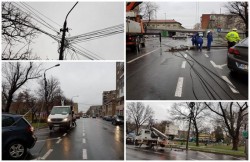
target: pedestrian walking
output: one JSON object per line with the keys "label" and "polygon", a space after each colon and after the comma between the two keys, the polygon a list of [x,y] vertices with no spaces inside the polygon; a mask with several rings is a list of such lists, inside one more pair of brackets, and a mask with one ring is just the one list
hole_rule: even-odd
{"label": "pedestrian walking", "polygon": [[213,42],[213,36],[211,31],[208,31],[207,36],[207,50],[210,51],[212,40]]}
{"label": "pedestrian walking", "polygon": [[197,45],[197,49],[201,51],[202,50],[202,46],[203,42],[202,34],[199,34],[199,36],[196,40]]}
{"label": "pedestrian walking", "polygon": [[226,35],[226,39],[228,42],[228,49],[233,46],[238,42],[240,41],[240,38],[237,32],[237,30],[238,29],[234,28]]}

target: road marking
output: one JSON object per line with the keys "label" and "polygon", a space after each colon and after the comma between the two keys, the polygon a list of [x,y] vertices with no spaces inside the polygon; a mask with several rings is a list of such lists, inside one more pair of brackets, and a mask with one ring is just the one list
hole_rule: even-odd
{"label": "road marking", "polygon": [[210,159],[214,159],[204,153],[200,152],[199,153],[201,154],[209,158]]}
{"label": "road marking", "polygon": [[136,58],[132,60],[127,62],[128,64],[133,62],[137,60],[150,54],[160,49],[161,48],[158,48],[154,50],[143,55]]}
{"label": "road marking", "polygon": [[179,77],[177,84],[176,90],[175,93],[176,98],[177,97],[181,97],[182,93],[183,82],[184,78],[183,77]]}
{"label": "road marking", "polygon": [[85,149],[83,149],[83,160],[87,160],[87,150]]}
{"label": "road marking", "polygon": [[83,133],[83,136],[85,136],[85,133]]}
{"label": "road marking", "polygon": [[239,93],[239,90],[238,92],[235,86],[234,86],[226,76],[222,76],[223,79],[227,82],[229,87],[233,93]]}
{"label": "road marking", "polygon": [[204,53],[205,57],[209,57],[206,53],[205,55]]}
{"label": "road marking", "polygon": [[217,65],[212,61],[209,62],[216,68],[222,69],[223,67],[227,65],[228,64]]}
{"label": "road marking", "polygon": [[50,154],[53,150],[54,149],[49,149],[46,154],[42,157],[41,156],[41,160],[45,160]]}
{"label": "road marking", "polygon": [[83,143],[85,144],[86,143],[86,139],[83,139]]}
{"label": "road marking", "polygon": [[83,133],[85,133],[85,129],[83,129]]}
{"label": "road marking", "polygon": [[37,142],[41,142],[49,140],[57,140],[61,138],[59,137],[55,138],[53,138],[41,140],[35,141]]}
{"label": "road marking", "polygon": [[182,64],[182,68],[184,68],[185,70],[186,62],[187,61],[183,61]]}
{"label": "road marking", "polygon": [[68,134],[66,133],[64,134],[62,135],[65,136]]}
{"label": "road marking", "polygon": [[187,58],[187,54],[185,54],[184,57]]}
{"label": "road marking", "polygon": [[59,144],[60,143],[62,139],[61,138],[55,143]]}

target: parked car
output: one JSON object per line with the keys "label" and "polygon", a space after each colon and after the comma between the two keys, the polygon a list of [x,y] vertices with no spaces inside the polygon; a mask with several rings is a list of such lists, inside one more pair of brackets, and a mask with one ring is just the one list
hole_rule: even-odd
{"label": "parked car", "polygon": [[27,153],[27,149],[28,149],[32,148],[35,144],[37,140],[36,136],[34,134],[34,129],[30,124],[24,117],[20,115],[10,114],[4,114],[6,113],[2,114],[2,154],[4,158],[9,159],[16,160],[23,159],[24,157]]}
{"label": "parked car", "polygon": [[120,125],[124,124],[124,116],[118,115],[114,115],[112,120],[112,124],[115,125]]}
{"label": "parked car", "polygon": [[231,72],[240,72],[248,74],[248,38],[245,38],[234,46],[230,48],[229,48],[227,56],[227,65]]}
{"label": "parked car", "polygon": [[112,116],[108,115],[109,116],[104,116],[103,119],[107,121],[112,121],[113,117],[112,119]]}
{"label": "parked car", "polygon": [[132,132],[126,135],[126,144],[134,144],[135,139],[135,135],[136,136],[134,132]]}

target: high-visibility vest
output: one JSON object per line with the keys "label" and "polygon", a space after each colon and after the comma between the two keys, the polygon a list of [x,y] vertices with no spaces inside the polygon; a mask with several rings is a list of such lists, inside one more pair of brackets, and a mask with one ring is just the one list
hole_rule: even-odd
{"label": "high-visibility vest", "polygon": [[226,39],[230,42],[236,42],[240,41],[240,38],[237,32],[233,31],[230,32],[226,35]]}

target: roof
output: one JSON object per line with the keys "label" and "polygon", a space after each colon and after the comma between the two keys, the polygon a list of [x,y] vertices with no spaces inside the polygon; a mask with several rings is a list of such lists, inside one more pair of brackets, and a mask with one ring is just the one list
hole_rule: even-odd
{"label": "roof", "polygon": [[[172,19],[170,20],[150,20],[151,23],[177,23],[181,24],[182,23],[175,21],[177,20]],[[148,20],[143,20],[143,22],[148,22]]]}

